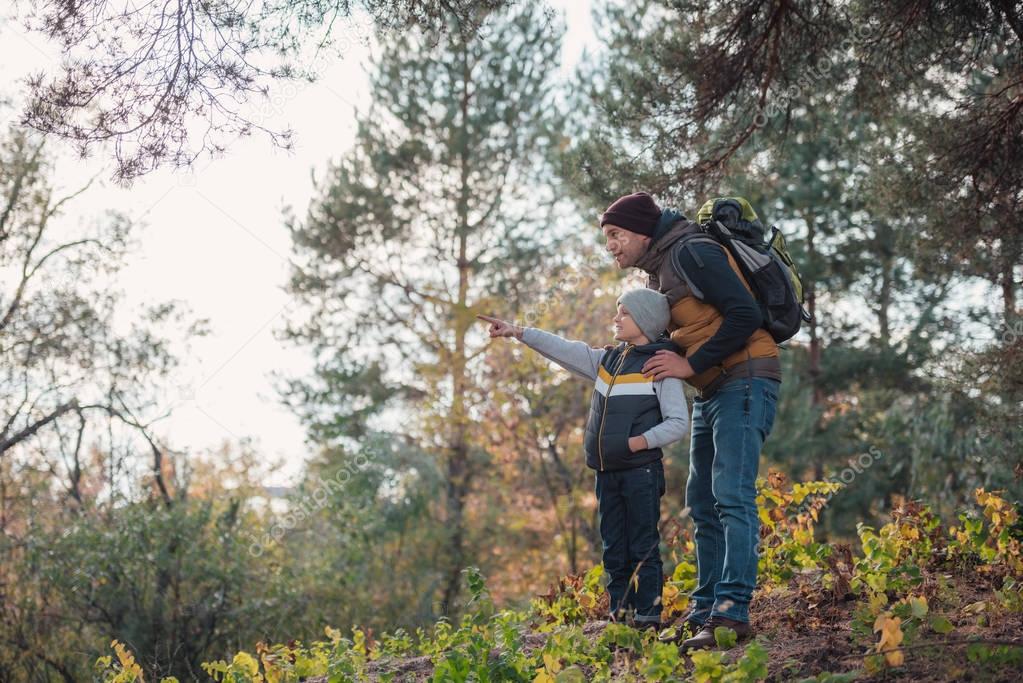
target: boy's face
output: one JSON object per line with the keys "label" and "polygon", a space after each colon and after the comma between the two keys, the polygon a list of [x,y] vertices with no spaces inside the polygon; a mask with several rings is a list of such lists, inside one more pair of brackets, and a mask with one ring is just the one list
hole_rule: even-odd
{"label": "boy's face", "polygon": [[620,303],[617,309],[617,314],[614,318],[614,339],[618,341],[623,341],[634,344],[648,343],[647,340],[632,317]]}
{"label": "boy's face", "polygon": [[614,257],[616,265],[621,269],[632,267],[649,248],[650,238],[609,223],[603,226],[602,230],[606,240],[606,249]]}

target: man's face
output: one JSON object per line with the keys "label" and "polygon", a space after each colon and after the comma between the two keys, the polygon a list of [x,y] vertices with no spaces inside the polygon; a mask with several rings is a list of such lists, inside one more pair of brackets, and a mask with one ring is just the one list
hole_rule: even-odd
{"label": "man's face", "polygon": [[606,248],[615,260],[616,265],[621,269],[632,267],[647,250],[650,242],[650,238],[627,230],[609,223],[604,225],[602,229],[606,240]]}

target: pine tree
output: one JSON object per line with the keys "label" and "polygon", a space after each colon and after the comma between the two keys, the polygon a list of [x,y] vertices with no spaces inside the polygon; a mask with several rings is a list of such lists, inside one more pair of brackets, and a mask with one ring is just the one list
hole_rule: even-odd
{"label": "pine tree", "polygon": [[552,79],[558,63],[561,30],[532,2],[510,13],[487,17],[480,31],[460,31],[455,24],[440,40],[415,32],[382,37],[382,51],[373,68],[371,108],[359,117],[356,147],[332,168],[304,222],[290,221],[298,261],[290,289],[312,308],[307,322],[291,326],[292,338],[311,344],[317,356],[316,381],[293,383],[291,396],[320,442],[358,451],[357,439],[375,430],[428,451],[435,459],[443,482],[434,521],[443,526],[444,543],[426,561],[440,575],[439,606],[445,615],[455,611],[462,569],[474,559],[467,504],[485,460],[480,419],[472,407],[480,402],[479,367],[487,343],[474,315],[528,292],[531,272],[541,267],[557,247],[557,232],[549,224],[557,198],[537,184],[556,111]]}
{"label": "pine tree", "polygon": [[[951,371],[984,385],[986,405],[1003,416],[1005,406],[1019,406],[1018,346],[974,358],[966,354],[975,308],[954,295],[982,277],[1001,291],[1006,331],[1016,310],[1019,234],[1013,193],[1019,194],[1019,67],[1018,10],[996,2],[921,7],[918,3],[856,3],[841,7],[828,2],[753,3],[740,0],[715,4],[650,2],[606,7],[602,31],[608,50],[579,77],[578,136],[570,140],[561,171],[580,201],[599,204],[640,188],[682,204],[690,215],[709,196],[737,193],[750,197],[766,219],[783,223],[806,281],[807,305],[815,315],[806,349],[791,344],[786,396],[767,450],[773,457],[793,453],[792,467],[812,465],[799,475],[818,479],[883,438],[894,445],[916,415],[951,415],[970,421],[960,410],[921,411],[921,404],[946,387],[934,380]],[[870,514],[870,497],[881,501],[889,491],[910,489],[952,460],[939,449],[917,448],[919,458],[885,461],[889,479],[877,478],[857,514]],[[953,488],[962,496],[983,480],[964,477]],[[966,138],[989,161],[974,163]],[[962,35],[952,46],[940,35]],[[968,434],[966,422],[951,431]]]}

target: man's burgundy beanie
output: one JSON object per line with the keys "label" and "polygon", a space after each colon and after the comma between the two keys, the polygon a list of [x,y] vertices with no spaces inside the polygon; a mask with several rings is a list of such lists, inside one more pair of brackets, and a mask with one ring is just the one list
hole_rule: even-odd
{"label": "man's burgundy beanie", "polygon": [[637,192],[632,194],[623,196],[612,203],[600,217],[600,228],[608,223],[618,226],[641,235],[652,236],[663,212],[647,192]]}

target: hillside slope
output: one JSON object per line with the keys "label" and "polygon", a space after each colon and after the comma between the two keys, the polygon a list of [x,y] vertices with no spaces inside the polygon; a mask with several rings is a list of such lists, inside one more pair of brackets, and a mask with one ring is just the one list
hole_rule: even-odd
{"label": "hillside slope", "polygon": [[[1023,681],[1023,611],[1004,601],[1018,599],[993,586],[989,578],[977,573],[966,574],[929,576],[921,593],[928,597],[927,626],[918,629],[911,643],[902,645],[903,661],[897,666],[888,666],[877,652],[876,638],[863,638],[853,629],[859,602],[854,598],[814,603],[812,575],[793,580],[791,586],[758,592],[751,607],[756,642],[763,647],[762,664],[731,680],[912,681]],[[742,661],[759,661],[747,653],[752,640],[718,653],[679,658],[668,676],[644,675],[644,669],[655,656],[653,637],[646,637],[636,646],[606,653],[607,669],[613,680],[702,680],[722,679],[730,668],[742,672]],[[434,656],[395,657],[386,655],[366,663],[365,680],[428,681],[435,675]],[[611,636],[605,636],[609,622],[594,620],[575,627],[561,627],[567,632],[580,631],[588,644],[587,650],[598,660]],[[551,634],[527,630],[521,637],[521,651],[543,665],[545,648],[551,641]],[[578,666],[584,680],[591,680],[603,667],[583,664]],[[552,673],[554,680],[576,680],[568,666]],[[498,647],[488,654],[493,666],[506,654]],[[945,630],[943,617],[952,629],[943,634],[933,629]],[[324,676],[309,680],[326,683],[331,679]],[[458,680],[444,673],[439,680]],[[555,644],[548,649],[554,653],[560,648]]]}
{"label": "hillside slope", "polygon": [[[401,630],[379,636],[355,627],[349,636],[328,627],[325,640],[311,643],[257,644],[254,652],[203,665],[216,681],[339,683],[345,681],[518,681],[538,683],[596,681],[853,681],[1023,681],[1023,524],[1018,506],[980,488],[975,493],[977,508],[960,512],[957,524],[945,526],[927,506],[913,500],[899,505],[881,529],[858,524],[859,547],[815,542],[813,532],[819,513],[840,485],[824,482],[788,484],[776,471],[758,482],[758,503],[762,524],[759,585],[750,608],[755,638],[729,648],[680,654],[678,646],[657,640],[657,634],[602,620],[608,606],[600,565],[583,575],[565,577],[523,610],[497,609],[478,570],[465,570],[470,599],[458,623],[443,620],[412,635]],[[696,583],[693,540],[677,519],[672,531],[663,535],[673,575],[666,578],[662,599],[670,633]],[[99,661],[100,680],[121,683],[141,679],[141,671],[118,643],[118,662]],[[721,628],[718,641],[726,646],[735,633]]]}

